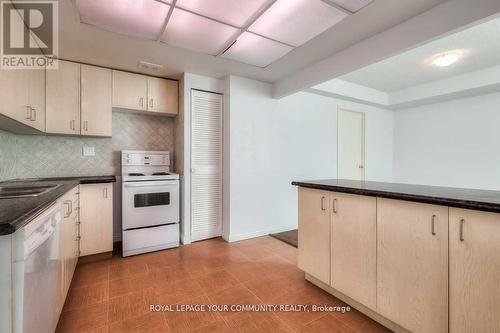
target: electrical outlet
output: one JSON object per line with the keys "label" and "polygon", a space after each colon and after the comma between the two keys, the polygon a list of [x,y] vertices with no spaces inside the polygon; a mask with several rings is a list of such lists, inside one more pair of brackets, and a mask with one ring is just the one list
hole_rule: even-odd
{"label": "electrical outlet", "polygon": [[94,147],[84,146],[83,149],[83,156],[95,156],[95,149]]}

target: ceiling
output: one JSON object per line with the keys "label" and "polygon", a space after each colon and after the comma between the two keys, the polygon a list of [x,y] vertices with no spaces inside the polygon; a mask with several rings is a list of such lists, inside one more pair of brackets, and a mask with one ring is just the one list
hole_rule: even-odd
{"label": "ceiling", "polygon": [[[240,8],[230,8],[231,0],[203,0],[207,3],[216,1],[229,4],[228,12],[233,14],[224,17],[218,15],[225,11],[210,11],[214,6],[206,6],[203,14],[193,14],[190,6],[202,0],[177,0],[184,10],[178,9],[180,14],[174,14],[177,8],[155,1],[162,6],[169,7],[170,19],[159,39],[154,37],[155,25],[164,14],[164,10],[156,9],[146,25],[138,24],[142,21],[129,20],[130,26],[121,27],[119,33],[106,30],[116,30],[116,23],[111,27],[98,28],[93,25],[81,23],[82,16],[78,8],[80,0],[59,2],[60,20],[60,58],[139,72],[149,73],[138,67],[138,62],[142,60],[164,66],[154,75],[176,78],[183,72],[188,72],[215,77],[223,77],[229,74],[238,75],[269,82],[274,82],[283,77],[323,59],[351,45],[385,30],[425,11],[445,0],[400,0],[396,2],[389,0],[377,0],[353,15],[349,15],[332,27],[309,40],[308,36],[297,34],[287,35],[288,29],[282,30],[281,35],[265,24],[239,28],[266,16],[267,10],[257,11],[256,17],[244,15]],[[205,43],[206,38],[195,35],[188,29],[179,29],[175,31],[177,21],[181,21],[184,13],[213,22],[224,20],[230,28],[219,33],[215,33],[216,37],[232,35],[235,28],[239,46],[232,48],[222,54],[219,47],[212,47],[214,43]],[[264,9],[275,1],[263,0],[242,0],[237,3],[260,3]],[[91,18],[101,25],[108,24],[112,21],[94,14]],[[335,0],[347,8],[360,0]],[[264,38],[272,46],[262,47],[254,40]],[[337,8],[326,4],[329,0],[323,0],[320,7]],[[278,26],[286,27],[290,20]],[[269,62],[273,62],[265,68],[260,68]],[[195,51],[186,48],[196,49],[198,47],[204,49]],[[253,62],[257,65],[249,65],[244,62]],[[314,30],[315,34],[325,28]],[[259,36],[263,32],[267,33],[265,37]],[[188,41],[190,45],[180,45]],[[215,21],[204,16],[214,17]],[[231,37],[226,41],[232,44]],[[246,18],[248,23],[241,24]],[[274,59],[276,54],[282,57]],[[276,44],[281,46],[274,50]],[[277,37],[283,41],[275,41]]]}
{"label": "ceiling", "polygon": [[[496,18],[421,46],[339,77],[340,79],[385,92],[392,92],[427,83],[445,79],[490,67],[500,65],[500,18]],[[460,50],[464,56],[451,66],[445,67],[437,67],[429,64],[429,60],[435,55],[449,50]]]}

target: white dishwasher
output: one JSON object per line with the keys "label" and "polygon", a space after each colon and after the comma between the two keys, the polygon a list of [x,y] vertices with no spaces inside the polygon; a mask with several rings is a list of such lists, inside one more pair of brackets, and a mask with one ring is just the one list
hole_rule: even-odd
{"label": "white dishwasher", "polygon": [[57,303],[60,285],[60,267],[61,263],[59,251],[59,227],[61,216],[59,205],[54,204],[20,231],[16,236],[16,246],[14,264],[14,296],[15,332],[34,332],[47,333],[55,331],[59,315],[57,308]]}

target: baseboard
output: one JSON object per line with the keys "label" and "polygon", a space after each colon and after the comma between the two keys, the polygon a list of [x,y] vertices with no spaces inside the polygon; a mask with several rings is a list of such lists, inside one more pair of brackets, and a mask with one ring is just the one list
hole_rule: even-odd
{"label": "baseboard", "polygon": [[284,227],[280,227],[275,229],[263,230],[248,233],[238,234],[230,234],[227,238],[223,237],[226,241],[230,242],[234,242],[252,238],[259,237],[275,233],[283,232],[292,230],[296,229],[296,227],[288,226]]}

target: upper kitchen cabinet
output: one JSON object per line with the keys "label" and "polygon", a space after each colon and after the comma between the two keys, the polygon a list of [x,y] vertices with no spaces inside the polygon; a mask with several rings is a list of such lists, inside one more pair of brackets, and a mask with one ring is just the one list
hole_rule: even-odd
{"label": "upper kitchen cabinet", "polygon": [[112,136],[112,93],[113,87],[112,70],[104,68],[86,65],[81,64],[81,134],[88,136]]}
{"label": "upper kitchen cabinet", "polygon": [[58,69],[46,70],[46,132],[54,134],[80,134],[80,64],[66,61],[59,60]]}
{"label": "upper kitchen cabinet", "polygon": [[156,114],[171,115],[173,116],[178,114],[178,82],[159,78],[145,76],[143,75],[124,72],[113,70],[113,107],[123,109],[152,112]]}
{"label": "upper kitchen cabinet", "polygon": [[41,69],[33,69],[29,70],[2,70],[0,77],[0,111],[1,114],[16,121],[42,132],[45,131],[45,70]]}
{"label": "upper kitchen cabinet", "polygon": [[176,81],[169,80],[151,77],[148,77],[147,83],[148,91],[148,111],[156,112],[161,113],[168,115],[178,115],[178,82]]}
{"label": "upper kitchen cabinet", "polygon": [[147,96],[148,80],[147,76],[113,70],[113,107],[126,109],[147,111]]}

